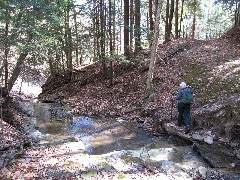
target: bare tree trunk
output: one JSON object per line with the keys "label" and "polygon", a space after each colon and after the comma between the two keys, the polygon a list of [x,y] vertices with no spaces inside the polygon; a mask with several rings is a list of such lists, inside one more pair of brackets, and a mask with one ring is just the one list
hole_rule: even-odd
{"label": "bare tree trunk", "polygon": [[134,15],[133,4],[133,0],[130,0],[130,53],[134,52],[133,51],[133,37],[134,39],[133,33],[134,19]]}
{"label": "bare tree trunk", "polygon": [[[183,18],[183,12],[184,0],[182,0],[181,12],[180,23],[179,28],[180,26],[179,33],[179,38],[180,36],[182,26]],[[183,30],[184,32],[184,27]],[[184,38],[184,35],[183,36]]]}
{"label": "bare tree trunk", "polygon": [[182,34],[183,38],[186,38],[185,30],[185,26],[183,24],[183,33]]}
{"label": "bare tree trunk", "polygon": [[[69,20],[69,6],[67,2],[65,9],[65,15],[64,19],[65,23],[64,21],[65,24],[64,29],[65,27],[64,32],[65,30],[64,35],[64,39],[65,41],[64,46],[64,50],[67,63],[67,67],[69,62],[68,61],[69,54],[68,56],[69,50],[68,52],[69,45],[68,40],[68,36]],[[68,1],[69,3],[69,0]]]}
{"label": "bare tree trunk", "polygon": [[159,34],[159,27],[161,14],[162,6],[162,0],[160,0],[158,3],[156,18],[155,25],[154,36],[153,43],[151,49],[151,59],[150,59],[148,75],[147,82],[147,87],[148,95],[150,95],[154,93],[153,85],[152,83],[154,71],[154,69],[156,58],[157,47]]}
{"label": "bare tree trunk", "polygon": [[129,0],[124,0],[124,55],[125,55],[128,60],[130,55],[129,48]]}
{"label": "bare tree trunk", "polygon": [[93,46],[94,56],[93,58],[94,60],[97,59],[98,55],[97,54],[97,39],[98,35],[97,30],[97,21],[98,13],[97,9],[96,0],[94,0],[94,8],[95,6],[94,10],[93,23],[93,29],[94,39]]}
{"label": "bare tree trunk", "polygon": [[75,53],[76,51],[76,57],[75,61],[78,67],[79,65],[79,60],[78,57],[79,59],[78,54],[79,53],[78,50],[79,43],[78,36],[79,38],[77,27],[77,15],[75,7],[74,10],[74,24],[75,28],[76,42]]}
{"label": "bare tree trunk", "polygon": [[139,52],[141,49],[141,19],[140,6],[140,2],[141,4],[140,0],[135,0],[135,52]]}
{"label": "bare tree trunk", "polygon": [[148,40],[149,38],[149,46],[150,48],[152,44],[152,40],[154,27],[153,12],[153,0],[149,0],[149,27],[147,26],[149,29]]}
{"label": "bare tree trunk", "polygon": [[[11,91],[13,86],[19,75],[24,64],[25,58],[27,57],[28,53],[28,51],[21,53],[18,59],[17,58],[17,62],[16,65],[8,82],[8,89],[9,93]],[[32,38],[32,36],[30,33],[28,36],[28,42],[31,42]]]}
{"label": "bare tree trunk", "polygon": [[68,61],[68,67],[71,71],[73,69],[72,54],[73,49],[72,46],[72,35],[71,28],[68,28],[68,46],[69,44],[68,51],[68,59],[67,57]]}
{"label": "bare tree trunk", "polygon": [[179,38],[178,27],[178,12],[179,0],[176,0],[175,11],[175,38],[178,39]]}
{"label": "bare tree trunk", "polygon": [[[51,56],[50,58],[51,53],[49,49],[48,51],[48,62],[51,75],[54,75],[55,73],[53,62]],[[56,59],[57,61],[57,58]]]}
{"label": "bare tree trunk", "polygon": [[240,25],[240,2],[238,3],[238,7],[237,18],[238,18],[237,22],[238,24],[236,25]]}
{"label": "bare tree trunk", "polygon": [[115,0],[114,0],[113,4],[114,2],[113,6],[114,10],[113,8],[113,49],[115,52],[116,44],[116,4]]}
{"label": "bare tree trunk", "polygon": [[170,36],[172,33],[172,23],[174,11],[174,0],[171,0],[170,13],[169,17],[168,32],[168,37],[169,35],[168,40],[172,39],[170,37]]}
{"label": "bare tree trunk", "polygon": [[114,85],[113,84],[113,63],[112,65],[113,59],[112,60],[113,56],[113,42],[112,27],[112,4],[111,0],[109,0],[109,28],[108,26],[109,30],[109,34],[110,42],[109,44],[110,48],[110,86]]}
{"label": "bare tree trunk", "polygon": [[240,2],[236,2],[236,6],[235,15],[235,26],[240,25]]}
{"label": "bare tree trunk", "polygon": [[21,82],[18,94],[20,95],[22,90],[23,79],[22,78]]}
{"label": "bare tree trunk", "polygon": [[65,9],[65,45],[64,50],[65,48],[65,54],[67,62],[67,68],[71,70],[72,70],[72,39],[71,35],[70,20],[70,6],[71,4],[70,0],[67,0],[67,3]]}
{"label": "bare tree trunk", "polygon": [[166,9],[166,16],[165,31],[165,42],[168,42],[169,40],[169,34],[168,36],[169,30],[169,0],[167,0]]}
{"label": "bare tree trunk", "polygon": [[62,66],[62,70],[65,71],[65,67],[66,69],[65,65],[64,52],[61,51],[61,60]]}
{"label": "bare tree trunk", "polygon": [[97,57],[99,61],[101,60],[100,45],[100,36],[101,38],[100,29],[100,17],[99,19],[100,13],[100,7],[98,4],[96,7],[97,11],[96,9],[97,13],[96,24],[96,30],[97,36],[96,43]]}
{"label": "bare tree trunk", "polygon": [[193,19],[192,30],[191,37],[193,40],[195,36],[195,32],[196,20],[196,3],[194,6]]}
{"label": "bare tree trunk", "polygon": [[[16,20],[16,28],[19,28],[20,26],[21,19],[22,17],[22,13],[19,13]],[[12,39],[15,39],[17,34],[18,33],[13,33],[9,35],[9,34],[6,36],[6,34],[4,35],[7,37],[7,41],[5,43]],[[9,19],[10,21],[9,17],[7,17],[9,12],[6,12],[6,17],[7,19],[6,24],[8,24],[6,27],[5,32],[5,33],[8,32],[9,31],[8,27],[9,29]],[[0,69],[0,74],[3,74],[3,70],[4,72],[6,68],[5,65],[6,65],[3,61],[3,64]],[[6,53],[7,53],[8,55],[9,51],[9,47],[8,48],[7,52],[5,52],[4,53],[6,58]],[[6,60],[7,59],[3,60],[6,61]],[[4,83],[6,84],[5,81]],[[8,47],[9,45],[8,43]],[[5,79],[6,81],[6,78]]]}
{"label": "bare tree trunk", "polygon": [[154,28],[153,13],[153,0],[149,0],[149,17],[150,31],[151,36],[152,35]]}
{"label": "bare tree trunk", "polygon": [[104,76],[106,74],[106,70],[105,57],[105,15],[104,11],[105,13],[105,7],[104,9],[105,3],[104,5],[104,0],[100,0],[100,27],[101,25],[100,34],[101,34],[100,37],[100,60],[102,64],[103,72]]}
{"label": "bare tree trunk", "polygon": [[234,16],[235,20],[235,27],[237,25],[238,21],[238,3],[236,1],[235,10]]}
{"label": "bare tree trunk", "polygon": [[5,77],[4,76],[5,82],[5,89],[8,90],[8,74],[9,76],[8,69],[8,62],[9,46],[8,40],[9,36],[8,38],[9,28],[9,16],[7,7],[5,13],[6,18],[5,16],[6,20],[5,27],[5,38],[4,47],[5,45],[4,50],[4,69],[5,73],[4,75]]}
{"label": "bare tree trunk", "polygon": [[[156,20],[157,8],[158,7],[158,3],[160,2],[158,0],[153,0],[154,1],[154,8],[153,8],[153,11],[154,11],[154,17],[156,18],[154,20]],[[153,27],[154,28],[155,26]],[[153,24],[153,25],[155,25]],[[153,29],[154,30],[154,29]]]}
{"label": "bare tree trunk", "polygon": [[17,58],[17,63],[12,73],[12,75],[9,80],[8,83],[8,91],[10,92],[12,88],[20,73],[24,63],[25,59],[28,54],[27,52],[25,53],[21,53],[18,59]]}

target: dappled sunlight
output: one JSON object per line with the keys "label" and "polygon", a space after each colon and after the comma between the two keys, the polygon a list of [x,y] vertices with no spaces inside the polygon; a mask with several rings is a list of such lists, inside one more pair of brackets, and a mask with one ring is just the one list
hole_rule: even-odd
{"label": "dappled sunlight", "polygon": [[[66,130],[72,131],[74,137],[68,138],[55,133],[54,126],[62,132],[64,129],[59,128],[59,123],[66,124],[63,120],[53,124],[49,128],[49,122],[39,121],[38,125],[47,123],[47,126],[40,126],[42,128],[52,129],[53,134],[49,134],[47,138],[51,137],[48,144],[48,139],[44,139],[40,140],[39,147],[34,147],[27,150],[11,167],[11,174],[6,170],[1,171],[5,177],[12,178],[19,177],[24,178],[55,177],[61,179],[68,177],[80,177],[100,179],[108,178],[118,176],[124,176],[130,178],[137,178],[141,179],[144,177],[163,177],[167,178],[170,175],[162,173],[166,171],[173,172],[179,167],[178,152],[174,147],[174,144],[170,144],[167,140],[162,137],[157,138],[149,135],[146,132],[134,127],[129,123],[121,119],[94,119],[86,117],[76,118],[69,124],[70,128]],[[175,177],[189,177],[188,173],[182,171]],[[191,163],[183,168],[191,171]],[[51,131],[41,129],[45,132],[51,133]],[[152,173],[147,175],[143,171]],[[53,137],[56,137],[55,142]],[[191,149],[186,150],[191,152]]]}
{"label": "dappled sunlight", "polygon": [[[0,62],[1,81],[0,94],[0,179],[7,180],[118,180],[153,180],[166,180],[239,179],[240,171],[240,126],[239,122],[240,112],[240,43],[240,5],[238,1],[229,0],[179,1],[165,1],[151,0],[147,1],[133,0],[104,1],[82,0],[2,1],[0,3],[1,41]],[[185,101],[188,96],[180,85],[182,81],[192,88],[190,101]],[[180,116],[183,109],[183,118]]]}
{"label": "dappled sunlight", "polygon": [[[16,160],[15,164],[11,166],[11,173],[8,174],[8,171],[3,170],[0,172],[4,173],[5,177],[9,177],[14,178],[18,176],[22,178],[36,178],[53,176],[57,178],[73,177],[100,178],[96,172],[100,171],[104,174],[103,179],[121,173],[128,177],[138,178],[140,179],[144,177],[141,171],[154,171],[150,177],[168,177],[168,175],[164,173],[165,171],[174,172],[175,168],[179,166],[177,161],[175,162],[171,154],[176,151],[172,148],[165,148],[153,149],[141,148],[134,150],[124,149],[124,145],[121,150],[117,151],[113,150],[106,153],[95,155],[90,154],[83,151],[79,152],[74,151],[74,147],[69,144],[74,143],[79,149],[78,142],[66,142],[61,145],[57,145],[49,147],[34,148],[27,150],[23,157]],[[177,175],[170,175],[173,177],[189,177],[186,172],[182,171]],[[180,168],[191,170],[191,162],[188,166]],[[154,168],[160,168],[159,170],[158,170]],[[160,170],[162,167],[163,171]]]}
{"label": "dappled sunlight", "polygon": [[107,146],[115,143],[119,143],[124,140],[128,140],[132,139],[137,136],[133,134],[128,134],[127,132],[118,134],[111,135],[113,134],[111,132],[107,132],[109,133],[99,134],[97,135],[92,138],[93,139],[92,141],[92,145],[95,149],[96,148],[99,146]]}
{"label": "dappled sunlight", "polygon": [[20,94],[23,93],[21,94],[26,94],[33,97],[37,97],[42,91],[42,90],[40,86],[42,85],[34,85],[33,83],[29,82],[22,82],[24,81],[20,78],[18,78],[18,79],[15,83],[13,87],[12,91],[16,92]]}
{"label": "dappled sunlight", "polygon": [[[15,129],[8,130],[8,126],[2,126],[10,133],[2,135],[1,144],[16,145],[20,149],[20,153],[10,150],[0,156],[0,166],[4,167],[0,172],[0,177],[11,179],[46,179],[50,177],[58,179],[69,179],[73,178],[84,179],[191,179],[195,176],[199,177],[199,166],[206,172],[210,172],[211,168],[198,156],[188,142],[183,142],[174,137],[160,136],[164,133],[175,133],[184,138],[191,138],[200,131],[202,140],[197,141],[205,141],[204,127],[210,128],[214,126],[219,126],[219,122],[228,120],[228,124],[233,123],[237,118],[236,108],[240,107],[234,102],[239,101],[239,68],[240,64],[238,50],[235,45],[231,43],[214,41],[209,42],[192,40],[176,40],[159,48],[153,81],[155,93],[147,96],[146,81],[149,61],[125,63],[117,60],[114,64],[114,74],[113,85],[109,86],[109,79],[102,75],[102,67],[98,62],[72,71],[65,71],[49,78],[43,86],[43,92],[38,97],[45,102],[52,102],[47,104],[35,101],[24,105],[25,99],[17,104],[26,118],[32,119],[34,131],[27,130],[33,142],[27,150],[23,153],[21,145],[18,141],[21,137]],[[193,109],[193,119],[197,121],[200,130],[194,128],[189,136],[185,135],[182,128],[175,127],[177,111],[176,104],[172,104],[171,97],[176,92],[181,81],[185,81],[193,86],[196,98]],[[233,134],[237,141],[238,125],[233,133],[230,126],[226,127],[227,131],[221,132],[214,137],[220,141],[226,136]],[[40,93],[33,86],[17,83],[22,92],[26,85],[29,93],[33,92]],[[227,100],[231,104],[229,116],[225,116],[228,112],[223,103],[216,98]],[[230,168],[228,161],[223,171],[234,171],[238,168],[237,164],[232,163]],[[214,135],[219,129],[207,129]],[[168,128],[169,121],[173,124],[172,128]],[[203,119],[197,119],[199,114],[203,115]],[[217,123],[213,124],[213,118],[217,118]],[[206,158],[205,154],[201,151],[201,156]],[[51,118],[57,114],[60,118]],[[209,113],[210,117],[204,117]],[[89,117],[101,117],[96,119]],[[218,158],[214,161],[218,164]],[[211,156],[207,160],[211,160]]]}
{"label": "dappled sunlight", "polygon": [[212,74],[215,76],[220,76],[224,79],[229,77],[231,78],[233,78],[229,76],[239,75],[240,69],[240,60],[238,59],[234,60],[229,60],[229,61],[224,63],[224,64],[218,66],[213,69]]}

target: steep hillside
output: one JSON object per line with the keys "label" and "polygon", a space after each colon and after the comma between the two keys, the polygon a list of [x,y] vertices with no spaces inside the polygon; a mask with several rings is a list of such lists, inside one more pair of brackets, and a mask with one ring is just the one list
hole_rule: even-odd
{"label": "steep hillside", "polygon": [[45,101],[56,101],[60,100],[71,104],[74,112],[91,116],[121,116],[154,133],[160,132],[162,123],[169,121],[176,121],[177,111],[174,107],[173,113],[174,117],[170,120],[171,107],[171,99],[172,93],[177,93],[179,82],[184,81],[194,87],[195,99],[192,109],[192,115],[194,123],[194,130],[198,129],[211,130],[217,139],[227,143],[231,142],[234,145],[238,145],[240,137],[240,58],[240,28],[236,26],[219,39],[208,41],[186,40],[182,39],[170,42],[164,45],[160,45],[158,49],[157,60],[154,75],[155,94],[150,97],[146,97],[146,84],[148,68],[149,52],[144,52],[133,58],[132,63],[126,63],[117,61],[114,65],[114,86],[109,86],[109,79],[103,76],[100,64],[96,63],[75,71],[62,73],[49,78],[43,87],[43,93],[39,95],[39,98]]}

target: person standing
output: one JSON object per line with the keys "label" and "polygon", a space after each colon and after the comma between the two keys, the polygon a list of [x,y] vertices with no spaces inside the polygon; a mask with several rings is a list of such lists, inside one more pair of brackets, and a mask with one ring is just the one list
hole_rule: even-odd
{"label": "person standing", "polygon": [[187,134],[190,132],[191,126],[191,115],[190,117],[191,104],[193,100],[193,90],[191,86],[186,86],[188,85],[184,82],[181,82],[179,88],[179,90],[176,96],[172,97],[178,101],[178,106],[177,104],[178,110],[178,116],[177,123],[179,127],[183,125],[183,119],[186,129],[185,134]]}

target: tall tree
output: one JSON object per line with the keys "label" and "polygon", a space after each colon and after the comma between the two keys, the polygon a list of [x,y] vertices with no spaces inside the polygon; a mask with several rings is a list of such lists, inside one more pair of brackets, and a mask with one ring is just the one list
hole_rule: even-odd
{"label": "tall tree", "polygon": [[170,41],[170,37],[172,29],[172,23],[174,11],[174,0],[171,0],[171,4],[169,6],[169,0],[167,0],[166,11],[166,18],[165,33],[165,42],[166,42]]}
{"label": "tall tree", "polygon": [[8,91],[11,91],[15,82],[17,79],[22,69],[24,63],[29,52],[28,48],[27,47],[31,42],[33,37],[32,33],[28,33],[28,36],[26,41],[27,41],[26,47],[24,48],[26,48],[19,56],[17,60],[17,62],[15,66],[11,76],[8,82]]}
{"label": "tall tree", "polygon": [[148,36],[149,42],[150,47],[151,47],[153,38],[154,26],[154,18],[156,17],[158,2],[158,0],[149,0],[149,8],[148,12],[149,16],[149,32]]}
{"label": "tall tree", "polygon": [[235,17],[235,25],[240,25],[240,2],[236,3]]}
{"label": "tall tree", "polygon": [[8,38],[9,32],[9,20],[10,20],[8,7],[6,7],[5,12],[5,21],[6,19],[5,26],[5,35],[4,50],[5,48],[4,53],[4,62],[3,65],[4,63],[5,78],[4,76],[5,82],[5,89],[8,90],[8,73],[9,75],[8,70],[8,62],[9,46]]}
{"label": "tall tree", "polygon": [[178,10],[179,4],[179,0],[176,0],[175,9],[175,38],[178,39],[179,35],[178,24],[179,26],[178,20],[179,16],[178,18]]}
{"label": "tall tree", "polygon": [[170,37],[169,30],[169,0],[167,0],[166,5],[166,13],[165,28],[165,42],[167,42],[171,39],[168,38]]}
{"label": "tall tree", "polygon": [[228,5],[230,8],[235,7],[234,18],[235,22],[233,23],[236,25],[240,25],[240,4],[239,0],[216,0],[216,2],[220,2]]}
{"label": "tall tree", "polygon": [[180,18],[179,31],[179,37],[182,30],[183,14],[184,6],[184,0],[182,0],[181,7],[181,13]]}
{"label": "tall tree", "polygon": [[154,68],[156,60],[156,54],[158,42],[159,32],[159,28],[161,13],[163,0],[159,0],[157,8],[156,20],[155,21],[154,36],[153,43],[151,49],[151,56],[149,66],[148,76],[147,81],[147,87],[148,95],[150,95],[154,93],[153,83],[152,83],[154,72]]}
{"label": "tall tree", "polygon": [[151,39],[154,28],[153,12],[153,0],[149,0],[149,22],[150,28],[149,26],[150,32],[150,39]]}
{"label": "tall tree", "polygon": [[169,30],[168,36],[169,34],[169,40],[170,38],[171,33],[172,35],[172,23],[174,12],[174,0],[171,0],[170,12],[169,19],[169,23],[168,26],[169,24],[168,32]]}
{"label": "tall tree", "polygon": [[129,46],[129,0],[124,0],[124,54],[128,59],[130,55]]}
{"label": "tall tree", "polygon": [[[46,55],[47,49],[55,48],[55,43],[61,39],[57,32],[63,29],[58,27],[60,27],[60,22],[57,14],[60,7],[48,1],[42,2],[40,7],[38,2],[34,1],[11,1],[10,5],[13,10],[10,23],[9,36],[8,41],[10,47],[15,50],[15,52],[17,59],[11,60],[13,65],[10,70],[11,72],[8,79],[8,90],[11,91],[15,82],[21,73],[22,77],[23,75],[22,70],[28,66],[34,65],[43,64],[43,61],[47,59]],[[50,29],[54,29],[55,33],[51,35]],[[51,28],[47,27],[51,24]],[[64,4],[63,2],[59,4]]]}
{"label": "tall tree", "polygon": [[194,0],[193,5],[193,17],[192,30],[191,37],[193,40],[195,36],[196,22],[196,16],[197,6],[197,2],[198,1]]}
{"label": "tall tree", "polygon": [[116,0],[113,0],[113,50],[115,54],[116,52],[114,51],[116,51],[115,47],[116,49]]}
{"label": "tall tree", "polygon": [[134,35],[133,31],[134,23],[134,10],[133,6],[134,8],[133,1],[134,0],[130,0],[130,53],[134,52],[133,51],[133,41]]}
{"label": "tall tree", "polygon": [[105,50],[105,30],[106,32],[105,26],[106,22],[105,15],[105,5],[103,0],[100,0],[100,27],[101,25],[100,32],[100,58],[101,64],[102,62],[103,73],[106,74],[106,68],[105,57],[106,59]]}
{"label": "tall tree", "polygon": [[140,26],[141,22],[141,18],[140,7],[141,3],[140,0],[135,0],[135,51],[137,52],[141,50],[141,24]]}
{"label": "tall tree", "polygon": [[[125,13],[124,15],[125,11],[124,13],[125,9],[124,11],[125,2],[123,3],[124,0],[120,0],[120,6],[118,8],[117,12],[119,12],[118,15],[118,19],[117,17],[118,21],[119,27],[117,38],[118,42],[117,49],[117,53],[122,52],[122,34],[126,34],[125,33]],[[128,53],[125,53],[125,45],[124,45],[123,50],[125,55]],[[122,25],[122,21],[124,21],[124,24],[122,28]],[[125,44],[124,42],[126,41],[124,39],[123,42],[124,40],[123,44]],[[123,30],[123,33],[122,32]],[[127,48],[127,45],[126,46]]]}
{"label": "tall tree", "polygon": [[70,25],[70,11],[72,4],[73,3],[69,0],[67,0],[65,10],[65,36],[64,34],[65,38],[65,51],[67,62],[67,66],[71,71],[73,67],[72,64],[72,37]]}
{"label": "tall tree", "polygon": [[77,66],[79,66],[79,61],[78,52],[79,54],[78,47],[79,49],[78,45],[79,47],[79,42],[78,38],[79,38],[78,32],[78,28],[76,27],[78,27],[77,22],[77,13],[75,7],[73,8],[74,14],[74,25],[76,40],[75,50],[76,54],[76,58],[75,63],[76,61]]}
{"label": "tall tree", "polygon": [[114,85],[113,84],[113,59],[114,51],[113,40],[112,25],[112,0],[109,0],[109,27],[108,25],[109,31],[109,36],[110,42],[109,40],[110,52],[110,86]]}
{"label": "tall tree", "polygon": [[94,12],[93,16],[94,30],[94,62],[96,59],[100,59],[100,47],[99,43],[101,34],[100,33],[100,20],[99,16],[100,14],[99,5],[96,0],[94,0]]}
{"label": "tall tree", "polygon": [[51,57],[51,53],[52,53],[49,48],[47,53],[48,57],[48,60],[49,58],[48,62],[51,76],[52,74],[53,76],[56,72],[55,68],[57,67],[54,67],[54,63],[52,58]]}

